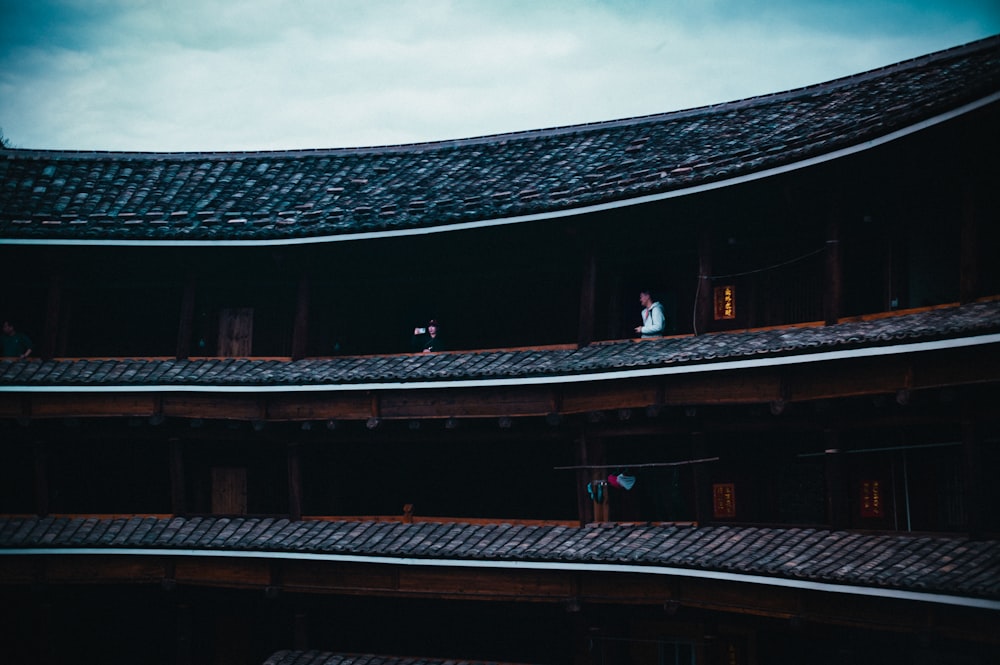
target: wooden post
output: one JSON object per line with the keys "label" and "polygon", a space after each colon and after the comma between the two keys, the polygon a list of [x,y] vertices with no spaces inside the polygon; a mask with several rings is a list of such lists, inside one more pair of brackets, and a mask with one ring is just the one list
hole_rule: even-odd
{"label": "wooden post", "polygon": [[46,447],[45,442],[41,440],[36,440],[33,445],[35,492],[35,502],[36,512],[39,517],[46,517],[49,513],[49,498],[48,475],[48,468],[46,456]]}
{"label": "wooden post", "polygon": [[977,211],[976,187],[973,182],[967,182],[963,184],[962,199],[962,212],[960,238],[960,254],[959,299],[962,304],[974,301],[980,294],[979,229],[979,223]]}
{"label": "wooden post", "polygon": [[697,297],[695,305],[696,314],[694,334],[701,334],[707,332],[711,324],[713,299],[711,273],[712,275],[712,235],[709,228],[703,227],[699,237],[699,260],[697,292]]}
{"label": "wooden post", "polygon": [[[627,335],[623,329],[622,277],[618,269],[614,269],[610,272],[606,270],[603,279],[607,284],[610,295],[607,304],[607,314],[608,320],[605,332],[607,339],[619,339],[632,336],[631,327],[627,328]],[[633,321],[632,328],[635,325]]]}
{"label": "wooden post", "polygon": [[287,459],[289,514],[289,519],[293,521],[301,520],[302,516],[302,493],[301,472],[300,447],[298,443],[289,443],[286,449]]}
{"label": "wooden post", "polygon": [[170,477],[171,491],[171,511],[176,516],[182,516],[186,515],[184,462],[183,455],[183,443],[177,438],[170,438],[169,443]]}
{"label": "wooden post", "polygon": [[980,437],[973,407],[966,403],[963,408],[962,421],[962,441],[966,475],[964,500],[966,511],[967,529],[970,539],[981,539],[984,535],[983,506],[987,505],[983,493],[985,477],[980,452]]}
{"label": "wooden post", "polygon": [[[590,482],[590,475],[586,469],[576,470],[578,509],[578,515],[580,527],[593,520],[593,509],[586,490],[587,483]],[[587,432],[583,430],[577,442],[576,451],[576,465],[583,466],[589,463]]]}
{"label": "wooden post", "polygon": [[[695,519],[700,526],[709,523],[712,514],[711,507],[712,501],[709,468],[706,464],[695,464],[693,469],[694,481],[694,497]],[[708,449],[705,432],[701,431],[695,431],[691,433],[692,447],[692,454],[694,459],[704,458],[708,456]]]}
{"label": "wooden post", "polygon": [[[599,506],[590,497],[587,491],[588,483],[602,478],[602,469],[589,469],[585,468],[577,470],[578,500],[578,513],[581,526],[593,521],[607,521],[607,502]],[[584,429],[578,440],[576,456],[578,466],[602,465],[605,460],[605,451],[603,439],[589,437]]]}
{"label": "wooden post", "polygon": [[825,445],[825,468],[826,490],[827,521],[831,528],[836,529],[848,528],[849,524],[847,497],[845,481],[843,454],[839,446],[839,433],[827,429],[824,433]]}
{"label": "wooden post", "polygon": [[595,329],[595,314],[597,259],[596,254],[592,247],[589,247],[584,262],[581,281],[579,318],[578,345],[583,348],[593,342]]}
{"label": "wooden post", "polygon": [[842,307],[842,260],[840,244],[840,226],[839,213],[834,209],[828,218],[826,248],[825,284],[824,295],[824,318],[826,325],[833,325],[837,323],[841,315]]}
{"label": "wooden post", "polygon": [[295,611],[293,619],[293,648],[300,651],[309,649],[308,630],[308,616],[306,610],[298,607]]}
{"label": "wooden post", "polygon": [[179,318],[178,333],[176,345],[176,359],[184,359],[190,357],[192,332],[195,307],[195,300],[197,285],[197,279],[193,269],[189,269],[186,276],[185,287],[182,297]]}
{"label": "wooden post", "polygon": [[60,268],[55,267],[49,275],[49,286],[47,296],[44,329],[40,348],[34,350],[34,356],[44,358],[49,358],[57,355],[58,334],[60,322],[60,311],[62,296],[63,275]]}
{"label": "wooden post", "polygon": [[31,623],[34,629],[33,636],[29,642],[34,645],[35,652],[33,660],[24,662],[32,662],[38,665],[53,665],[58,662],[57,655],[56,640],[52,639],[55,627],[51,618],[53,613],[52,602],[46,589],[39,583],[39,591],[34,592],[35,599],[30,603]]}
{"label": "wooden post", "polygon": [[307,352],[309,312],[310,306],[310,282],[308,274],[304,273],[300,277],[298,285],[296,311],[293,331],[291,356],[294,361],[304,358]]}
{"label": "wooden post", "polygon": [[180,602],[175,607],[175,624],[176,628],[175,653],[175,661],[176,665],[190,665],[193,661],[193,621],[192,610],[189,604],[185,602]]}

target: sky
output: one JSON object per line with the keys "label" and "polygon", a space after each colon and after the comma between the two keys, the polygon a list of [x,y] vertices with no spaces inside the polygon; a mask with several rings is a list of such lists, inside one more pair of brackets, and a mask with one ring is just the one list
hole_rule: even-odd
{"label": "sky", "polygon": [[379,146],[451,139],[618,119],[680,110],[787,90],[869,70],[1000,33],[1000,0],[659,0],[0,0],[0,133],[16,148],[133,151],[244,151]]}

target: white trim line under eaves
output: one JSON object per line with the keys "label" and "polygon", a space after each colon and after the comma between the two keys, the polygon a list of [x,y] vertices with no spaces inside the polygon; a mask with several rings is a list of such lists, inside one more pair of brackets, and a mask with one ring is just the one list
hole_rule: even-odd
{"label": "white trim line under eaves", "polygon": [[467,230],[588,214],[660,201],[754,181],[823,163],[862,152],[907,136],[971,112],[1000,100],[1000,91],[981,99],[874,139],[800,161],[732,178],[666,192],[592,205],[535,214],[480,220],[471,222],[396,230],[353,233],[314,237],[281,239],[249,240],[168,240],[160,241],[148,239],[127,240],[53,239],[0,239],[0,244],[77,246],[82,245],[111,246],[155,246],[159,247],[178,246],[210,246],[214,247],[235,246],[269,246],[300,245],[422,235]]}
{"label": "white trim line under eaves", "polygon": [[0,549],[0,555],[50,556],[61,555],[209,557],[321,561],[337,563],[356,563],[407,566],[495,569],[544,570],[573,572],[624,573],[708,579],[825,592],[933,603],[996,611],[1000,611],[1000,600],[844,584],[837,584],[768,576],[674,567],[670,566],[534,561],[444,559],[295,552],[237,551],[182,549],[76,548],[26,548],[22,549]]}
{"label": "white trim line under eaves", "polygon": [[781,366],[913,353],[989,345],[1000,343],[1000,332],[978,336],[905,344],[773,357],[616,371],[524,377],[485,379],[463,379],[432,381],[403,381],[360,383],[310,384],[274,384],[247,386],[215,385],[211,386],[162,384],[158,385],[130,385],[126,384],[90,386],[70,385],[62,386],[0,385],[0,393],[117,393],[121,392],[140,393],[156,392],[169,393],[299,393],[320,392],[348,392],[382,390],[402,390],[549,385],[628,379]]}

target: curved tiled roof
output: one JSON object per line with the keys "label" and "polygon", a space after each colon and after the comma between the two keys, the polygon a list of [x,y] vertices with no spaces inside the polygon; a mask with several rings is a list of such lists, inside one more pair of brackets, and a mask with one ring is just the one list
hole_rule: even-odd
{"label": "curved tiled roof", "polygon": [[442,142],[373,148],[233,153],[117,153],[17,150],[0,150],[0,241],[260,241],[275,242],[347,238],[360,234],[409,232],[548,216],[682,193],[863,147],[961,110],[965,105],[994,102],[1000,94],[1000,36],[859,75],[783,93],[690,110],[616,121]]}
{"label": "curved tiled roof", "polygon": [[631,573],[652,566],[828,584],[954,596],[1000,601],[1000,541],[941,536],[881,535],[819,529],[716,526],[702,527],[667,525],[597,525],[580,528],[567,526],[420,522],[411,524],[371,521],[292,521],[281,518],[190,518],[0,517],[0,549],[8,553],[81,549],[178,550],[178,554],[207,550],[246,553],[310,554],[481,562],[544,562],[567,565],[614,564],[633,566]]}
{"label": "curved tiled roof", "polygon": [[40,362],[0,360],[0,389],[85,386],[134,388],[145,386],[285,387],[410,382],[427,382],[566,377],[689,366],[745,360],[764,359],[970,337],[1000,333],[1000,299],[826,326],[811,326],[597,343],[584,347],[563,347],[413,354],[390,356],[354,356],[297,360],[253,359],[249,358],[48,360]]}

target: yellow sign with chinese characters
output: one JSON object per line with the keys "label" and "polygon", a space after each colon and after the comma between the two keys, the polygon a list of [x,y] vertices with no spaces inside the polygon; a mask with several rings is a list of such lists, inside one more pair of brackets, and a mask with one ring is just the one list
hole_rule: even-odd
{"label": "yellow sign with chinese characters", "polygon": [[714,318],[717,320],[734,319],[736,317],[735,306],[735,288],[733,285],[715,286],[714,293]]}

